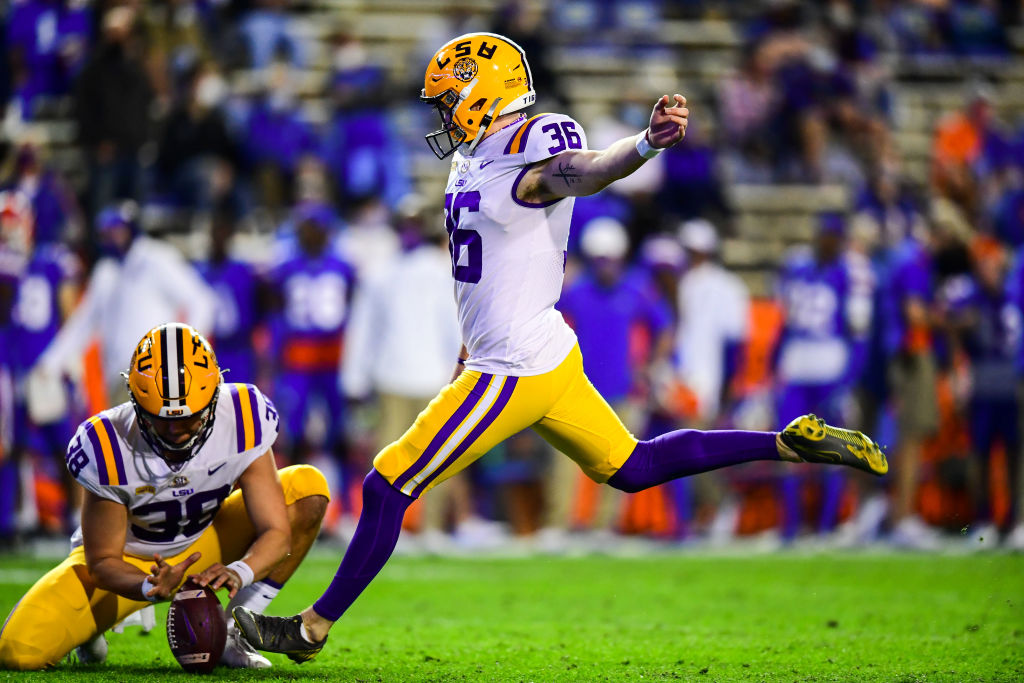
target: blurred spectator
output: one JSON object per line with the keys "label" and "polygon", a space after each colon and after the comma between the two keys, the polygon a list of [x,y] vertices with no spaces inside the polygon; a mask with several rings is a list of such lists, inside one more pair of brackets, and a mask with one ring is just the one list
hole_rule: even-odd
{"label": "blurred spectator", "polygon": [[391,217],[387,206],[380,198],[370,197],[363,201],[350,205],[348,225],[339,237],[337,247],[340,254],[354,266],[359,280],[369,279],[375,276],[400,251],[400,242],[391,223]]}
{"label": "blurred spectator", "polygon": [[297,201],[294,190],[296,174],[300,159],[318,149],[319,145],[316,132],[305,116],[295,96],[295,75],[285,62],[274,62],[263,74],[265,81],[262,91],[253,102],[245,121],[243,140],[249,173],[253,176],[257,192],[263,204],[272,210],[278,210]]}
{"label": "blurred spectator", "polygon": [[91,10],[85,0],[17,0],[11,3],[6,24],[8,58],[22,117],[27,120],[34,118],[35,108],[38,98],[66,94],[72,81],[83,65],[90,36],[92,19]]}
{"label": "blurred spectator", "polygon": [[[974,523],[979,527],[970,535],[971,547],[995,547],[1000,532],[1009,533],[1017,519],[1017,507],[1020,495],[1020,409],[1014,376],[1021,345],[1021,314],[1008,294],[1006,284],[1006,255],[998,245],[988,240],[979,240],[973,250],[974,274],[955,278],[947,283],[942,292],[950,329],[955,343],[966,355],[970,363],[968,410],[971,440],[977,467],[973,488],[975,506]],[[1005,450],[1006,480],[999,482],[1009,490],[1010,511],[1001,528],[997,532],[991,496],[992,482],[990,465],[997,440]]]}
{"label": "blurred spectator", "polygon": [[291,0],[256,0],[252,9],[242,18],[240,28],[245,39],[249,54],[249,67],[258,70],[266,68],[276,55],[286,55],[293,66],[301,69],[307,65],[309,50],[296,25],[296,19],[287,12],[292,4]]}
{"label": "blurred spectator", "polygon": [[210,209],[216,200],[235,197],[236,174],[239,164],[239,152],[228,131],[222,107],[227,91],[226,82],[214,67],[197,65],[185,78],[186,83],[182,97],[168,117],[160,140],[156,171],[162,186],[168,189],[173,204],[191,209]]}
{"label": "blurred spectator", "polygon": [[88,165],[90,187],[86,209],[92,215],[119,197],[141,200],[143,188],[140,152],[145,144],[152,140],[153,131],[151,106],[154,98],[153,87],[143,66],[139,44],[130,37],[135,20],[134,9],[119,5],[104,15],[102,39],[82,71],[75,88],[75,107],[78,139],[84,150]]}
{"label": "blurred spectator", "polygon": [[945,28],[948,33],[950,45],[954,52],[960,55],[971,57],[1003,57],[1007,51],[1007,41],[1003,26],[1000,20],[999,9],[995,0],[951,0],[944,20]]}
{"label": "blurred spectator", "polygon": [[[360,402],[371,400],[376,404],[379,421],[376,430],[375,452],[399,438],[441,387],[448,383],[462,344],[451,283],[451,258],[447,251],[448,238],[441,228],[441,222],[428,217],[420,198],[410,197],[400,208],[402,218],[399,229],[403,249],[356,292],[347,331],[341,378],[346,397]],[[460,474],[451,480],[452,486],[437,490],[438,496],[426,496],[418,502],[422,511],[421,538],[427,550],[444,548],[443,531],[450,513],[456,530],[472,516],[472,507],[468,478]]]}
{"label": "blurred spectator", "polygon": [[743,347],[749,335],[749,295],[746,285],[734,274],[728,271],[716,260],[719,244],[717,232],[712,224],[702,219],[694,219],[683,224],[680,230],[680,240],[686,250],[688,266],[678,284],[678,327],[675,339],[680,379],[696,396],[700,426],[712,426],[717,419],[722,399],[734,374],[738,371]]}
{"label": "blurred spectator", "polygon": [[564,99],[557,75],[551,66],[552,56],[552,42],[545,30],[547,23],[544,5],[533,0],[508,0],[498,8],[493,32],[505,36],[520,46],[529,58],[534,90],[541,96],[558,100],[558,104],[564,105]]}
{"label": "blurred spectator", "polygon": [[[12,454],[14,458],[25,458],[31,453],[39,453],[55,464],[54,469],[62,482],[68,507],[64,511],[65,531],[73,530],[78,523],[75,518],[81,503],[80,490],[63,464],[66,447],[74,431],[74,424],[65,387],[59,379],[50,383],[40,383],[32,372],[37,361],[75,305],[78,295],[77,281],[79,268],[76,258],[60,243],[35,243],[30,237],[28,257],[15,285],[8,341],[11,345],[9,365],[15,390]],[[31,206],[23,196],[20,202],[10,202],[7,197],[17,191],[0,192],[0,205],[5,207],[3,220],[34,222]],[[11,215],[11,207],[21,204],[22,217]]]}
{"label": "blurred spectator", "polygon": [[307,434],[308,421],[314,409],[318,409],[325,425],[322,443],[342,464],[347,453],[344,431],[345,407],[340,392],[337,371],[341,359],[344,333],[347,326],[355,281],[355,270],[329,249],[333,224],[333,212],[324,205],[311,202],[298,205],[293,212],[298,251],[275,267],[269,277],[276,299],[271,306],[275,312],[275,357],[278,362],[274,397],[284,428],[281,438],[286,445],[284,452],[291,462],[304,462],[311,454],[314,444]]}
{"label": "blurred spectator", "polygon": [[882,309],[881,327],[888,368],[888,379],[897,425],[897,443],[891,454],[895,492],[890,518],[893,527],[892,540],[897,545],[918,548],[934,548],[937,544],[936,535],[915,513],[915,496],[919,482],[923,441],[937,432],[939,416],[936,394],[937,372],[933,348],[933,320],[930,310],[934,292],[931,272],[932,260],[930,251],[932,235],[926,232],[921,240],[914,234],[908,234],[886,250],[884,274],[879,282]]}
{"label": "blurred spectator", "polygon": [[977,184],[997,168],[1001,168],[1012,151],[1006,135],[994,118],[991,89],[979,83],[973,83],[970,87],[971,92],[965,110],[946,115],[938,124],[933,143],[932,156],[933,160],[931,177],[933,185],[939,194],[950,198],[960,205],[969,216],[975,215],[981,200]]}
{"label": "blurred spectator", "polygon": [[[565,290],[557,307],[576,332],[587,376],[631,431],[639,433],[644,429],[644,405],[649,394],[649,371],[652,366],[665,363],[671,352],[671,311],[632,278],[626,276],[626,257],[629,251],[629,239],[624,226],[612,218],[598,218],[585,225],[580,243],[581,251],[587,262],[584,274]],[[554,461],[554,475],[551,481],[552,525],[563,530],[571,526],[571,492],[591,488],[588,493],[597,500],[593,528],[606,531],[613,530],[624,495],[609,487],[599,487],[585,477],[570,459],[558,456]]]}
{"label": "blurred spectator", "polygon": [[907,235],[912,234],[923,222],[916,199],[895,158],[873,164],[866,183],[857,191],[853,201],[853,209],[858,215],[874,222],[877,226],[879,237],[886,244],[898,243]]}
{"label": "blurred spectator", "polygon": [[251,264],[233,257],[231,251],[231,243],[237,228],[235,212],[228,206],[221,205],[213,214],[210,232],[210,246],[207,260],[197,263],[196,267],[216,296],[216,307],[211,340],[220,367],[230,382],[256,383],[257,377],[256,355],[253,346],[253,329],[261,322],[258,301],[258,283],[255,270]]}
{"label": "blurred spectator", "polygon": [[153,3],[146,7],[141,21],[147,40],[149,72],[156,91],[166,103],[171,100],[173,88],[168,73],[175,65],[207,62],[211,56],[203,33],[200,15],[199,0],[166,0],[165,2]]}
{"label": "blurred spectator", "polygon": [[770,44],[764,41],[756,41],[743,47],[739,72],[723,80],[718,89],[717,97],[720,115],[722,147],[727,151],[731,151],[737,156],[733,159],[731,175],[734,182],[768,182],[771,178],[770,158],[771,154],[771,117],[779,95],[773,79],[776,55]]}
{"label": "blurred spectator", "polygon": [[[852,421],[852,391],[864,367],[867,335],[871,319],[872,290],[870,277],[861,276],[868,265],[852,254],[850,259],[844,256],[845,217],[837,213],[820,214],[814,246],[794,249],[783,264],[779,279],[778,292],[785,319],[776,357],[775,372],[778,385],[777,416],[780,427],[805,413],[814,413],[828,422],[847,425]],[[845,479],[841,472],[822,473],[822,503],[817,525],[818,532],[830,532],[837,526]],[[801,483],[804,477],[787,471],[783,479],[783,511],[782,538],[787,541],[793,540],[799,530],[802,506]]]}
{"label": "blurred spectator", "polygon": [[657,158],[664,159],[664,182],[660,185],[659,204],[683,220],[700,217],[711,218],[725,225],[732,215],[726,199],[719,172],[718,152],[705,135],[701,126],[690,124],[687,129],[686,139]]}
{"label": "blurred spectator", "polygon": [[74,196],[58,175],[45,165],[40,158],[40,150],[30,144],[24,144],[16,152],[13,175],[0,184],[0,189],[17,191],[24,195],[31,203],[34,220],[33,236],[36,243],[47,244],[60,241],[68,236],[70,223],[80,223],[77,204]]}
{"label": "blurred spectator", "polygon": [[140,233],[135,203],[125,202],[103,210],[96,220],[102,257],[94,266],[85,291],[77,307],[39,358],[35,369],[47,378],[59,377],[64,371],[75,376],[84,350],[96,340],[100,341],[103,378],[106,383],[108,404],[113,406],[129,399],[121,373],[126,358],[130,358],[140,338],[150,329],[169,320],[182,320],[207,336],[212,330],[216,303],[214,295],[199,275],[174,247]]}
{"label": "blurred spectator", "polygon": [[396,206],[399,200],[410,191],[408,168],[403,147],[395,133],[396,127],[391,118],[393,108],[386,104],[387,87],[383,70],[367,62],[364,48],[357,42],[342,35],[335,53],[335,71],[332,77],[331,88],[334,110],[326,129],[321,155],[335,180],[337,198],[342,206],[378,196],[390,206]]}

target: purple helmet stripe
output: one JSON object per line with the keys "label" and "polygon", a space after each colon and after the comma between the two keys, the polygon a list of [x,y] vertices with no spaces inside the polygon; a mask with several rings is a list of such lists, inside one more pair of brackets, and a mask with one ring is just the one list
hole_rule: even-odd
{"label": "purple helmet stripe", "polygon": [[259,412],[259,404],[257,398],[258,393],[252,385],[246,385],[246,390],[249,396],[252,415],[254,435],[253,445],[259,445],[262,441],[262,430]]}
{"label": "purple helmet stripe", "polygon": [[518,379],[517,377],[507,377],[501,392],[485,416],[451,453],[448,458],[413,491],[413,497],[419,497],[425,489],[433,481],[444,471],[457,461],[474,442],[491,426],[507,405],[515,389]]}
{"label": "purple helmet stripe", "polygon": [[226,384],[231,396],[233,409],[236,422],[236,441],[238,453],[245,452],[245,432],[241,406],[238,390],[238,384]]}
{"label": "purple helmet stripe", "polygon": [[482,374],[467,397],[434,437],[419,459],[396,479],[392,486],[399,490],[415,475],[428,465],[437,451],[441,447],[475,407],[483,395],[492,378],[490,374]]}
{"label": "purple helmet stripe", "polygon": [[94,459],[96,462],[99,479],[99,483],[103,485],[109,485],[109,476],[100,440],[96,430],[96,426],[90,420],[87,423],[86,433],[93,448]]}
{"label": "purple helmet stripe", "polygon": [[127,480],[120,446],[112,425],[109,419],[105,417],[101,417],[100,419],[106,431],[108,439],[111,445],[114,460],[118,476],[118,482],[122,485],[127,485]]}

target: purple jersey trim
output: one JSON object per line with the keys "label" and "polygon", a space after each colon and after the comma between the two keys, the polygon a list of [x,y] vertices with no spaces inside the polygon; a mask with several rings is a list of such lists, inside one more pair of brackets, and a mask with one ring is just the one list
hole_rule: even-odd
{"label": "purple jersey trim", "polygon": [[114,460],[118,476],[118,481],[123,485],[127,484],[127,480],[121,450],[111,422],[106,417],[101,417],[100,420],[106,431],[108,439],[111,445]]}
{"label": "purple jersey trim", "polygon": [[246,385],[246,390],[249,396],[253,423],[254,435],[254,446],[258,446],[262,441],[262,430],[258,407],[257,396],[257,391],[250,385]]}
{"label": "purple jersey trim", "polygon": [[518,153],[524,153],[527,145],[528,137],[533,127],[537,121],[551,115],[549,114],[540,114],[526,121],[521,139],[518,134],[518,131],[511,136],[503,154],[508,154],[512,153],[512,146],[519,137]]}
{"label": "purple jersey trim", "polygon": [[96,462],[100,485],[109,485],[109,475],[106,466],[106,462],[103,453],[102,447],[97,433],[95,424],[88,422],[87,424],[86,433],[93,448],[94,458]]}
{"label": "purple jersey trim", "polygon": [[467,397],[451,417],[438,432],[418,460],[395,480],[393,487],[399,490],[415,475],[428,465],[438,449],[444,444],[475,407],[482,397],[492,378],[490,374],[482,374]]}
{"label": "purple jersey trim", "polygon": [[501,392],[495,402],[484,417],[477,425],[461,442],[452,452],[446,460],[413,491],[413,497],[419,497],[427,486],[433,481],[444,471],[457,461],[465,452],[494,422],[508,403],[517,384],[518,377],[507,377]]}
{"label": "purple jersey trim", "polygon": [[516,204],[526,208],[545,208],[553,205],[564,198],[557,198],[548,202],[536,203],[527,202],[519,199],[517,195],[517,188],[522,179],[532,166],[532,164],[523,167],[513,184],[511,191],[511,197]]}
{"label": "purple jersey trim", "polygon": [[233,384],[229,384],[228,389],[231,396],[233,409],[236,422],[236,441],[238,453],[244,452],[245,448],[245,434],[242,413],[237,385]]}

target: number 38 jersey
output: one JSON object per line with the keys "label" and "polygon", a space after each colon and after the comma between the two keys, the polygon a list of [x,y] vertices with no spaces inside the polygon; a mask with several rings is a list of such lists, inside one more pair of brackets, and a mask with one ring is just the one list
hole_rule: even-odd
{"label": "number 38 jersey", "polygon": [[[471,157],[456,151],[446,189],[445,212],[462,338],[469,352],[468,369],[514,377],[537,375],[555,369],[576,344],[576,336],[554,308],[562,288],[570,222],[574,203],[573,197],[545,203],[526,203],[516,197],[516,189],[530,165],[569,150],[586,149],[586,138],[581,126],[567,115],[542,114],[520,123],[510,125],[482,141]],[[572,184],[574,168],[560,168],[566,182]]]}
{"label": "number 38 jersey", "polygon": [[[212,433],[199,452],[178,471],[173,471],[149,446],[140,432],[132,405],[125,403],[100,413],[81,424],[68,447],[65,464],[77,481],[89,491],[101,497],[126,505],[128,517],[125,553],[148,558],[155,553],[170,556],[183,551],[211,524],[215,515],[245,469],[271,447],[278,433],[278,415],[271,401],[252,385],[223,383],[220,388]],[[72,546],[82,545],[82,532],[80,527],[72,538]]]}

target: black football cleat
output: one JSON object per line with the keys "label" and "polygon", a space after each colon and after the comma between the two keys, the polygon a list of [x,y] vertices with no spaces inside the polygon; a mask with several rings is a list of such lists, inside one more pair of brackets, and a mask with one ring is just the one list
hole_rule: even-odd
{"label": "black football cleat", "polygon": [[830,426],[812,413],[795,419],[782,431],[777,434],[776,442],[780,456],[787,461],[847,465],[880,476],[888,473],[888,464],[884,453],[874,441],[858,431]]}
{"label": "black football cleat", "polygon": [[298,664],[314,659],[326,644],[327,637],[317,643],[311,643],[303,637],[301,631],[302,621],[300,616],[286,617],[277,617],[258,614],[240,605],[232,610],[233,620],[247,642],[259,650],[284,654]]}

